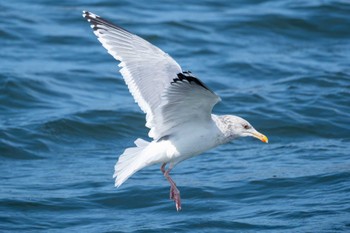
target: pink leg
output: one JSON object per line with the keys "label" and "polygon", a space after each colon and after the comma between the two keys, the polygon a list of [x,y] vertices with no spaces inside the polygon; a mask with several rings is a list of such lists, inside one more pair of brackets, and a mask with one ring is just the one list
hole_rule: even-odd
{"label": "pink leg", "polygon": [[175,183],[172,179],[169,174],[171,170],[171,167],[168,168],[168,170],[165,170],[166,163],[163,163],[161,167],[161,170],[163,174],[170,184],[171,185],[170,190],[170,199],[174,200],[174,203],[175,201],[177,211],[181,210],[181,203],[180,192],[177,188]]}

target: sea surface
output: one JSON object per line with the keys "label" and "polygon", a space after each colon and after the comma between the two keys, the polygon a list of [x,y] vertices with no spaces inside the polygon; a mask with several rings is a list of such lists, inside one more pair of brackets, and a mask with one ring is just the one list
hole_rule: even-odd
{"label": "sea surface", "polygon": [[[263,232],[350,232],[350,2],[346,0],[265,0],[239,1],[222,0],[184,1],[64,0],[0,1],[0,232]],[[234,114],[246,118],[256,129],[269,137],[269,145],[252,138],[242,138],[180,163],[171,173],[182,194],[182,212],[176,212],[174,203],[169,198],[169,185],[157,166],[149,167],[137,173],[117,190],[112,177],[117,157],[138,138],[148,139],[144,115],[135,103],[118,71],[117,63],[99,43],[82,14],[82,10],[91,11],[141,36],[170,54],[186,70],[190,70],[223,99],[213,110],[218,114]]]}

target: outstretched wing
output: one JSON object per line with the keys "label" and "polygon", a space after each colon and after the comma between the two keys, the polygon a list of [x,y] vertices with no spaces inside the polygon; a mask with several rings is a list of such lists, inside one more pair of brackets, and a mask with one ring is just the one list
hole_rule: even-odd
{"label": "outstretched wing", "polygon": [[151,128],[154,126],[149,122],[153,122],[154,112],[157,107],[161,104],[161,96],[165,88],[171,83],[178,73],[182,72],[181,68],[178,63],[167,54],[162,51],[145,40],[125,30],[90,12],[83,11],[83,17],[89,21],[94,32],[98,39],[107,50],[115,59],[120,61],[119,67],[121,67],[120,71],[129,89],[135,100],[146,115],[147,127]]}
{"label": "outstretched wing", "polygon": [[175,134],[189,123],[193,125],[197,123],[203,125],[207,122],[211,122],[211,115],[214,105],[220,101],[220,97],[214,93],[198,79],[189,72],[182,72],[184,73],[179,73],[177,78],[173,79],[170,86],[163,92],[161,105],[156,109],[152,124],[153,126],[149,132],[149,136],[157,140],[165,136]]}
{"label": "outstretched wing", "polygon": [[150,128],[149,136],[157,140],[163,137],[177,132],[180,128],[176,126],[187,124],[187,122],[201,122],[211,120],[211,112],[214,105],[221,100],[220,98],[189,72],[182,72],[181,67],[167,54],[143,39],[119,27],[92,13],[84,11],[82,16],[90,22],[95,34],[100,42],[115,59],[120,61],[121,73],[132,95],[140,107],[146,114],[146,126]]}

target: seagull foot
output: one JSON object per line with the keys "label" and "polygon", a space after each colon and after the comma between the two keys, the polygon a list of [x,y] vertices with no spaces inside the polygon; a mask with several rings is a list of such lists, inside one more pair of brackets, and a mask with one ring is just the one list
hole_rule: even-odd
{"label": "seagull foot", "polygon": [[175,182],[172,179],[169,174],[171,170],[171,166],[167,171],[165,169],[166,163],[163,163],[161,167],[161,170],[163,174],[170,184],[170,199],[174,200],[176,206],[176,210],[179,211],[181,210],[181,201],[180,192],[176,186]]}
{"label": "seagull foot", "polygon": [[170,191],[170,199],[174,200],[176,206],[176,210],[179,211],[181,210],[181,201],[180,192],[177,188],[176,186],[171,186]]}

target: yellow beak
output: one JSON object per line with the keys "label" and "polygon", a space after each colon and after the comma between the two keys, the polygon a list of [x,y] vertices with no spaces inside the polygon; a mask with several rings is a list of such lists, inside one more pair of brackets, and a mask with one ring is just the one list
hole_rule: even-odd
{"label": "yellow beak", "polygon": [[258,132],[254,132],[256,133],[253,133],[253,137],[254,137],[260,140],[265,143],[268,143],[268,138],[264,135]]}

